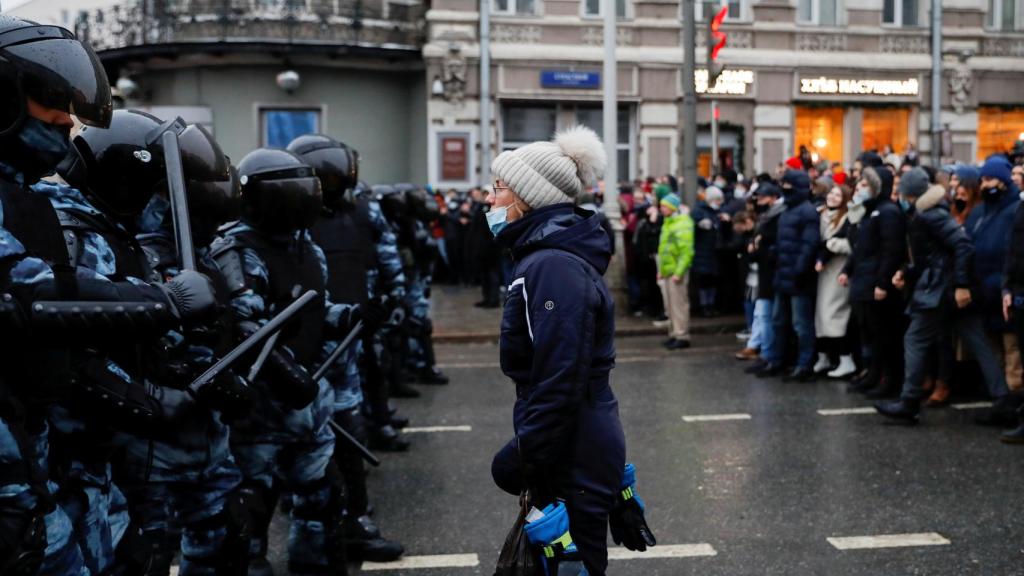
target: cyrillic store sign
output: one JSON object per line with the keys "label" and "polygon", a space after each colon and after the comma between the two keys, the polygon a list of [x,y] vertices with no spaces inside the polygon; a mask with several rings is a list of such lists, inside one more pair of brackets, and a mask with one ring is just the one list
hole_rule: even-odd
{"label": "cyrillic store sign", "polygon": [[814,78],[800,78],[799,94],[814,95],[847,95],[851,96],[912,97],[919,95],[920,85],[918,78],[894,79],[848,78],[834,78],[822,76]]}
{"label": "cyrillic store sign", "polygon": [[545,70],[541,72],[541,87],[546,88],[596,89],[601,87],[601,80],[600,73],[596,72],[586,72],[551,70]]}
{"label": "cyrillic store sign", "polygon": [[696,69],[694,75],[696,90],[698,94],[743,96],[748,94],[754,81],[754,74],[752,70],[725,69],[719,76],[714,86],[708,87],[708,71],[704,69]]}

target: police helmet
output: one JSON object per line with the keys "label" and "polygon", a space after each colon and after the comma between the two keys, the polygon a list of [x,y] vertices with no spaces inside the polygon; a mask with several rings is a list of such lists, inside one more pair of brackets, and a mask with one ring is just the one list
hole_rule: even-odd
{"label": "police helmet", "polygon": [[242,191],[242,220],[267,234],[285,233],[311,227],[316,221],[323,207],[321,185],[314,169],[304,162],[302,158],[292,152],[280,149],[260,148],[249,153],[238,163],[239,179]]}
{"label": "police helmet", "polygon": [[425,223],[433,222],[440,217],[440,209],[435,198],[424,189],[416,185],[415,184],[396,184],[395,188],[404,192],[405,198],[411,215]]}
{"label": "police helmet", "polygon": [[404,192],[394,186],[385,184],[373,185],[372,189],[373,196],[377,198],[382,211],[387,218],[393,222],[397,222],[404,218],[407,213],[407,206]]}
{"label": "police helmet", "polygon": [[17,134],[28,114],[28,99],[48,108],[64,111],[77,117],[83,124],[103,127],[109,125],[113,108],[109,81],[99,58],[87,43],[79,41],[72,32],[60,27],[45,25],[0,14],[0,137]]}
{"label": "police helmet", "polygon": [[359,157],[357,151],[342,143],[328,136],[320,134],[299,136],[288,145],[287,150],[299,155],[306,163],[313,167],[321,182],[325,206],[339,208],[353,203],[352,192],[358,182],[358,173]]}

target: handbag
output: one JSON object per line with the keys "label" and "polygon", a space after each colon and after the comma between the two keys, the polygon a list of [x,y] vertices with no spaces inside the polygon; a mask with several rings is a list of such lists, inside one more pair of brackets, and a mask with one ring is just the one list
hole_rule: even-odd
{"label": "handbag", "polygon": [[494,576],[538,576],[543,574],[542,569],[531,547],[524,528],[530,507],[528,494],[525,490],[520,496],[520,510],[517,518],[506,538],[499,555]]}

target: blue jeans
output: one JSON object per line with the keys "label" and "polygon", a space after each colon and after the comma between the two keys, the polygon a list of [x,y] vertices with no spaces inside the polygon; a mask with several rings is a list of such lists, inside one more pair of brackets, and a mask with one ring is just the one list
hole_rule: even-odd
{"label": "blue jeans", "polygon": [[794,295],[776,294],[773,309],[773,324],[774,332],[772,356],[767,358],[771,363],[781,363],[785,361],[788,330],[791,326],[795,330],[798,340],[798,347],[797,368],[811,369],[813,365],[815,340],[814,311],[814,298],[806,295]]}
{"label": "blue jeans", "polygon": [[751,327],[751,335],[746,347],[760,350],[760,357],[768,362],[773,358],[774,342],[774,332],[772,318],[773,304],[773,300],[769,299],[759,299],[754,303],[753,320]]}

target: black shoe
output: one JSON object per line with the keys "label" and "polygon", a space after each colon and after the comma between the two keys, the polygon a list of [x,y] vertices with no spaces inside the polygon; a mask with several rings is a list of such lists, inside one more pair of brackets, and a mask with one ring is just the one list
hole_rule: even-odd
{"label": "black shoe", "polygon": [[345,517],[344,523],[346,548],[350,559],[355,561],[388,562],[394,561],[400,558],[404,552],[404,548],[400,543],[388,540],[382,537],[380,531],[368,516],[362,516],[358,518]]}
{"label": "black shoe", "polygon": [[668,316],[664,314],[662,314],[655,318],[656,323],[657,322],[665,322],[670,320]]}
{"label": "black shoe", "polygon": [[743,371],[748,374],[755,374],[766,366],[768,363],[762,359],[758,359],[751,365],[746,367]]}
{"label": "black shoe", "polygon": [[865,398],[873,400],[881,400],[893,398],[899,395],[899,391],[896,387],[890,386],[887,382],[883,382],[865,392]]}
{"label": "black shoe", "polygon": [[1024,423],[1012,430],[1006,431],[1001,434],[1000,439],[1001,442],[1009,444],[1024,444]]}
{"label": "black shoe", "polygon": [[667,348],[675,342],[677,340],[673,337],[670,337],[662,342],[662,346]]}
{"label": "black shoe", "polygon": [[402,438],[400,434],[390,425],[386,425],[370,430],[369,445],[370,449],[386,452],[404,452],[409,449],[410,443]]}
{"label": "black shoe", "polygon": [[396,398],[419,398],[421,395],[419,391],[404,382],[401,382],[397,385],[392,387],[390,391],[390,396]]}
{"label": "black shoe", "polygon": [[772,377],[776,377],[781,375],[785,372],[785,368],[782,365],[768,362],[760,369],[755,372],[756,375],[761,378]]}
{"label": "black shoe", "polygon": [[1019,402],[1014,395],[1007,395],[995,402],[991,408],[980,413],[975,419],[976,424],[987,426],[996,426],[1006,428],[1010,428],[1015,427],[1019,423],[1018,419],[1017,410]]}
{"label": "black shoe", "polygon": [[689,341],[680,339],[675,339],[671,344],[664,346],[669,350],[680,350],[689,348],[691,345]]}
{"label": "black shoe", "polygon": [[906,400],[901,399],[889,402],[879,402],[875,404],[876,411],[880,414],[901,423],[910,424],[915,424],[919,423],[920,411],[919,403]]}
{"label": "black shoe", "polygon": [[445,374],[435,367],[421,369],[417,376],[417,382],[421,384],[434,385],[444,385],[449,383],[450,379]]}
{"label": "black shoe", "polygon": [[410,422],[409,418],[401,417],[391,416],[389,422],[392,427],[397,430],[407,428]]}
{"label": "black shoe", "polygon": [[782,382],[810,382],[815,379],[815,375],[812,369],[801,367],[796,368],[790,373],[782,377]]}

